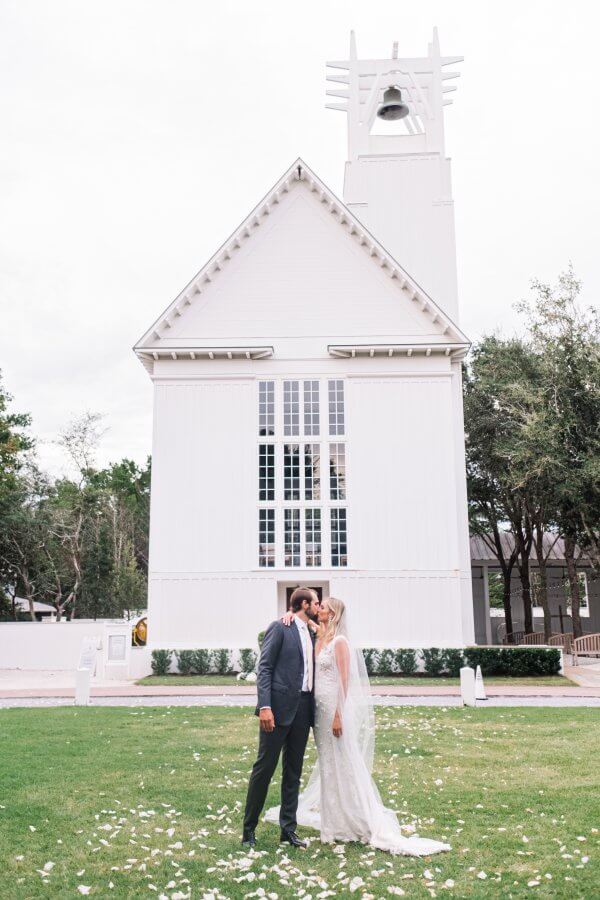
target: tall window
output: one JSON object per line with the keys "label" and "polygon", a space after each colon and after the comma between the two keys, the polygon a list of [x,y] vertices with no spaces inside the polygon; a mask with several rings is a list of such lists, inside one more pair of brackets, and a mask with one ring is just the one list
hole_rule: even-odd
{"label": "tall window", "polygon": [[335,567],[347,566],[347,524],[346,509],[342,508],[331,508],[331,564]]}
{"label": "tall window", "polygon": [[319,380],[308,380],[304,382],[304,433],[307,435],[318,435],[320,431],[319,400]]}
{"label": "tall window", "polygon": [[320,444],[306,444],[304,448],[304,499],[311,501],[320,500]]}
{"label": "tall window", "polygon": [[300,566],[301,554],[300,527],[300,508],[284,509],[284,558],[285,566]]}
{"label": "tall window", "polygon": [[298,444],[286,444],[284,447],[284,500],[300,500],[300,449]]}
{"label": "tall window", "polygon": [[341,380],[330,380],[328,386],[329,424],[329,435],[341,435],[345,433],[344,394],[344,382]]}
{"label": "tall window", "polygon": [[345,481],[345,444],[341,443],[332,443],[329,448],[330,474],[330,496],[331,500],[342,500],[346,498]]}
{"label": "tall window", "polygon": [[347,509],[347,465],[344,379],[317,378],[263,380],[258,382],[258,547],[259,567],[312,569],[348,566]]}
{"label": "tall window", "polygon": [[321,510],[309,508],[305,510],[305,530],[306,564],[307,567],[321,566]]}
{"label": "tall window", "polygon": [[259,567],[274,567],[275,563],[275,509],[259,509]]}
{"label": "tall window", "polygon": [[299,434],[300,415],[299,408],[299,381],[284,381],[284,435],[289,436],[294,436]]}
{"label": "tall window", "polygon": [[274,395],[274,381],[261,381],[259,384],[259,435],[263,436],[270,435],[274,435],[275,408]]}
{"label": "tall window", "polygon": [[274,444],[261,444],[259,447],[259,499],[262,501],[273,501],[275,498],[275,448]]}

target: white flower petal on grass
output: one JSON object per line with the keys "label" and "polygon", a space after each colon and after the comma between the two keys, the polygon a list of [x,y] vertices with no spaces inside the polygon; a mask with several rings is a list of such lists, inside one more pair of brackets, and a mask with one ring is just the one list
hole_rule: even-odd
{"label": "white flower petal on grass", "polygon": [[91,890],[91,886],[82,885],[78,885],[78,890],[80,894],[85,895],[89,894],[90,890]]}
{"label": "white flower petal on grass", "polygon": [[485,872],[481,871],[477,874],[478,879],[484,880],[487,878],[487,874]]}
{"label": "white flower petal on grass", "polygon": [[405,891],[401,888],[396,886],[388,886],[387,890],[389,894],[395,895],[398,896],[403,896],[405,895]]}
{"label": "white flower petal on grass", "polygon": [[534,887],[539,885],[541,881],[537,880],[531,880],[527,882],[527,886],[530,887]]}

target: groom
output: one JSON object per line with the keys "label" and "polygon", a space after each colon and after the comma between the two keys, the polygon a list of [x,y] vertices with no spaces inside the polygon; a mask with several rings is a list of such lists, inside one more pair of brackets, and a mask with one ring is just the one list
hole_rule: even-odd
{"label": "groom", "polygon": [[311,619],[316,619],[320,601],[315,591],[307,588],[297,588],[290,597],[290,610],[296,614],[292,626],[287,628],[280,620],[273,621],[266,631],[261,650],[257,680],[258,703],[256,710],[260,727],[258,755],[250,777],[244,819],[242,845],[248,850],[256,845],[255,831],[280,754],[283,749],[283,763],[280,814],[281,842],[285,841],[296,847],[306,848],[307,844],[296,835],[296,817],[300,781],[304,755],[310,729],[314,722],[314,636],[307,623]]}

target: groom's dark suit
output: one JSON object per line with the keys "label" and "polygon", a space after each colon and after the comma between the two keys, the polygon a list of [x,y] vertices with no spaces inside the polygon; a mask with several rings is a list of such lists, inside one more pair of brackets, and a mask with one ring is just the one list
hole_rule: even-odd
{"label": "groom's dark suit", "polygon": [[[272,732],[260,731],[258,755],[250,776],[244,820],[244,830],[255,830],[264,805],[269,785],[283,749],[280,820],[281,830],[295,831],[299,788],[303,759],[310,728],[314,723],[314,691],[303,692],[304,658],[300,634],[296,623],[286,626],[280,621],[273,621],[266,631],[261,651],[257,680],[258,703],[256,709],[257,716],[262,707],[271,707],[276,725]],[[309,629],[310,640],[314,644],[313,632]],[[314,683],[314,651],[312,679]]]}

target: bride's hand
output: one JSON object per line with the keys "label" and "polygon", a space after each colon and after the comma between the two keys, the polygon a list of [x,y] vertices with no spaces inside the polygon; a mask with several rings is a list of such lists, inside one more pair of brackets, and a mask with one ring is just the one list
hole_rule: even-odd
{"label": "bride's hand", "polygon": [[333,731],[333,735],[338,739],[342,734],[342,726],[340,714],[337,710],[334,716],[332,729]]}
{"label": "bride's hand", "polygon": [[293,620],[295,614],[291,611],[287,611],[281,618],[282,623],[287,626],[290,626]]}

